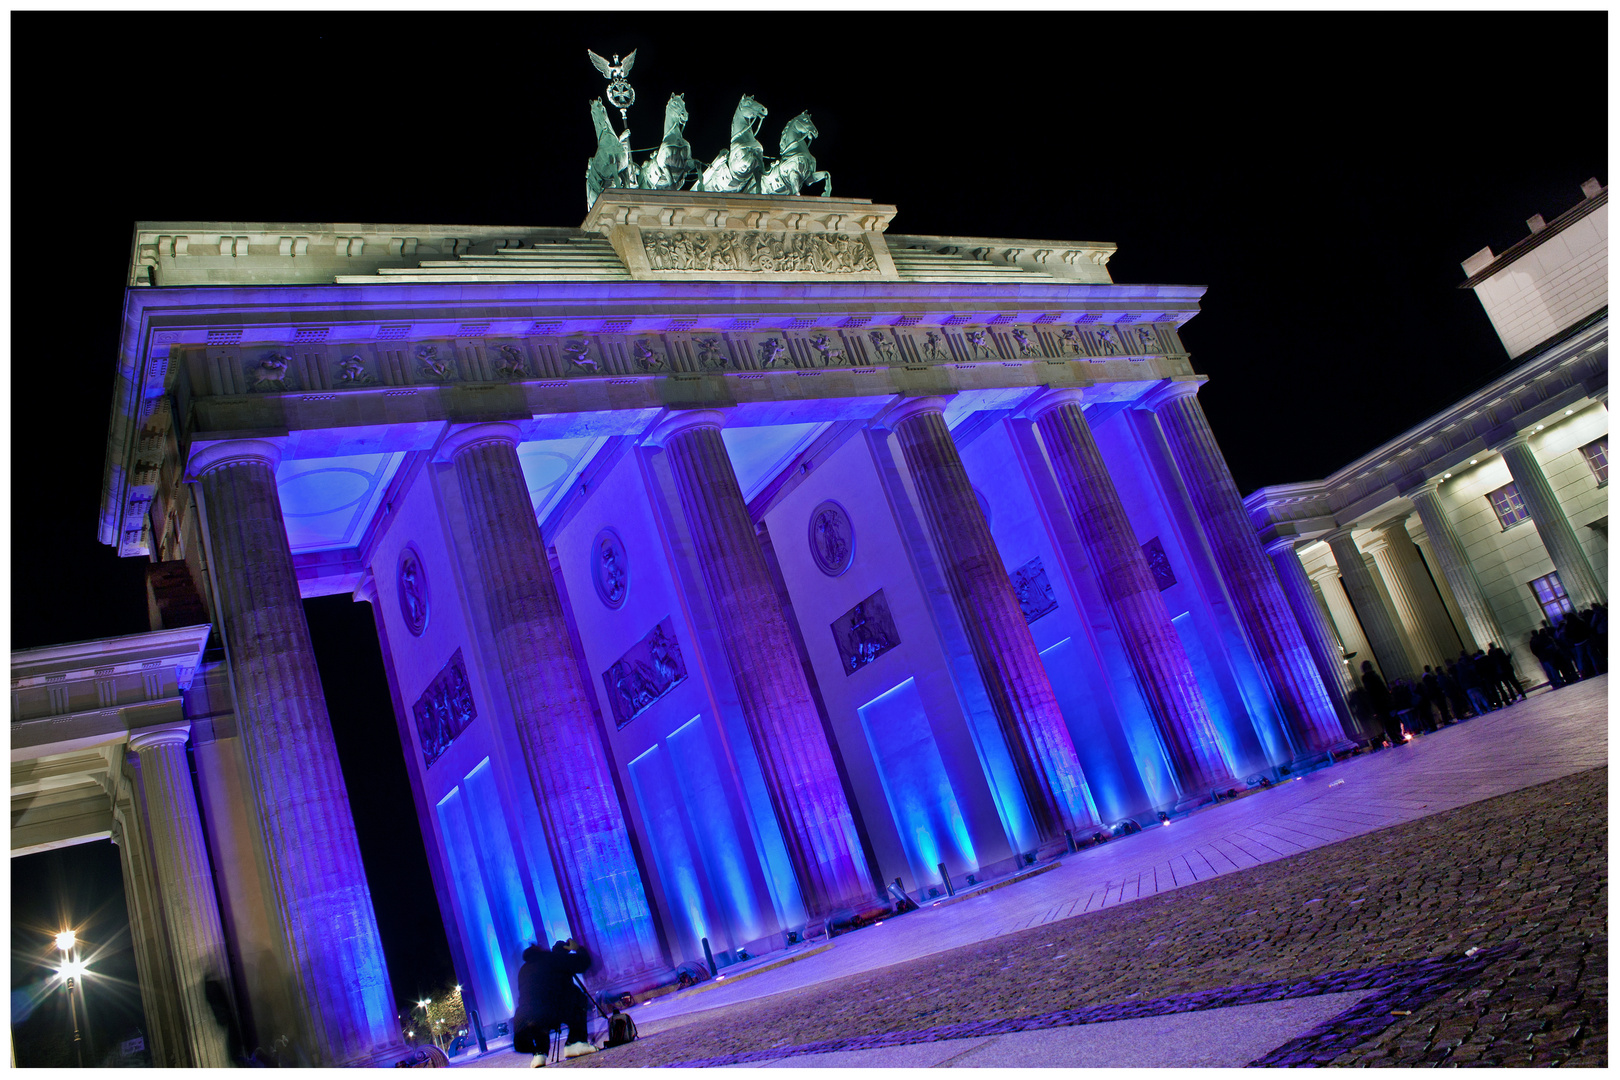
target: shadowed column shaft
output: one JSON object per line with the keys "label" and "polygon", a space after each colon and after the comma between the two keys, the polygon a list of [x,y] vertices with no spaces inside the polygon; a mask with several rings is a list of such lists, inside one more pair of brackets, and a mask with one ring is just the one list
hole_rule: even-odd
{"label": "shadowed column shaft", "polygon": [[602,966],[597,970],[611,980],[639,986],[651,985],[666,969],[596,720],[586,695],[556,586],[513,442],[502,437],[468,443],[454,454],[454,465],[463,496],[489,619],[516,726],[571,930]]}
{"label": "shadowed column shaft", "polygon": [[1579,610],[1595,602],[1606,604],[1606,594],[1592,569],[1590,562],[1525,437],[1521,435],[1501,448],[1501,453],[1571,603]]}
{"label": "shadowed column shaft", "polygon": [[132,740],[140,761],[140,774],[149,813],[152,851],[185,1024],[184,1031],[194,1067],[226,1067],[231,1065],[225,1032],[214,1016],[208,1000],[207,981],[216,980],[221,988],[229,984],[225,946],[214,885],[186,755],[184,729],[155,738]]}
{"label": "shadowed column shaft", "polygon": [[[163,925],[146,837],[142,797],[138,789],[138,764],[128,764],[129,787],[115,809],[115,835],[120,854],[125,896],[135,954],[140,993],[152,1061],[155,1067],[188,1067],[189,1048],[180,1036],[179,998]],[[136,755],[128,754],[127,761],[138,762]]]}
{"label": "shadowed column shaft", "polygon": [[1372,649],[1381,675],[1387,683],[1399,678],[1412,676],[1411,665],[1393,614],[1385,605],[1359,548],[1347,529],[1326,537],[1358,620]]}
{"label": "shadowed column shaft", "polygon": [[735,683],[742,714],[754,746],[809,916],[813,919],[838,908],[863,905],[873,893],[849,807],[827,739],[718,427],[698,424],[670,435],[664,445]]}
{"label": "shadowed column shaft", "polygon": [[1458,538],[1436,490],[1427,486],[1411,492],[1411,497],[1441,572],[1444,576],[1477,648],[1485,648],[1492,640],[1506,647],[1500,628],[1479,584],[1472,563]]}
{"label": "shadowed column shaft", "polygon": [[1289,603],[1335,711],[1340,727],[1340,739],[1347,732],[1355,732],[1356,726],[1348,707],[1347,695],[1354,685],[1342,657],[1342,651],[1312,581],[1306,573],[1291,539],[1281,539],[1268,547],[1280,586]]}
{"label": "shadowed column shaft", "polygon": [[1063,840],[1065,828],[1093,825],[1087,805],[1082,772],[1072,739],[1014,589],[941,410],[923,409],[901,420],[894,429],[971,642],[984,684],[1041,841]]}
{"label": "shadowed column shaft", "polygon": [[1423,563],[1421,555],[1406,529],[1403,520],[1388,525],[1378,533],[1371,547],[1387,587],[1418,654],[1414,659],[1414,668],[1441,663],[1462,651],[1462,644],[1450,622],[1449,614]]}
{"label": "shadowed column shaft", "polygon": [[1049,407],[1036,421],[1067,505],[1079,528],[1138,682],[1158,726],[1160,735],[1185,796],[1229,782],[1232,778],[1185,649],[1176,631],[1079,403],[1071,402]]}
{"label": "shadowed column shaft", "polygon": [[228,649],[242,744],[251,775],[286,955],[291,998],[302,1014],[309,1040],[304,1047],[315,1065],[357,1064],[401,1046],[380,938],[289,547],[272,463],[257,458],[225,460],[201,476],[220,620]]}
{"label": "shadowed column shaft", "polygon": [[1196,396],[1189,392],[1165,401],[1155,410],[1224,580],[1288,724],[1297,749],[1322,751],[1343,739],[1341,724],[1301,629],[1260,546],[1234,480]]}

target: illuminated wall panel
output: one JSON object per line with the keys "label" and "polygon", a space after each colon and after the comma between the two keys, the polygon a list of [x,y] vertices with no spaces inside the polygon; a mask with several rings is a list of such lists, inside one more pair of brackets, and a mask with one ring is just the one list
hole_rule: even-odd
{"label": "illuminated wall panel", "polygon": [[479,1002],[499,1002],[504,1016],[511,1016],[515,1010],[515,996],[508,973],[508,960],[503,954],[486,893],[463,796],[459,787],[451,790],[436,806],[444,839],[446,864],[454,882],[463,917],[463,940],[474,969],[475,988]]}
{"label": "illuminated wall panel", "polygon": [[463,786],[469,801],[472,818],[476,825],[475,842],[484,876],[486,890],[505,957],[520,956],[524,947],[537,941],[533,915],[524,888],[489,759],[485,758],[466,778]]}
{"label": "illuminated wall panel", "polygon": [[1112,824],[1131,816],[1149,802],[1140,773],[1117,723],[1110,723],[1101,715],[1087,686],[1074,638],[1067,636],[1040,653],[1056,697],[1067,722],[1097,814],[1103,823]]}
{"label": "illuminated wall panel", "polygon": [[774,916],[768,917],[761,905],[720,775],[718,759],[711,744],[708,730],[702,717],[695,717],[664,740],[673,762],[673,770],[708,879],[720,897],[722,910],[731,931],[729,946],[740,945],[758,939],[770,931]]}
{"label": "illuminated wall panel", "polygon": [[965,873],[978,869],[977,858],[934,738],[914,679],[909,678],[858,710],[915,881],[938,880],[937,865],[943,861],[952,872]]}
{"label": "illuminated wall panel", "polygon": [[670,767],[669,755],[656,745],[631,762],[629,770],[639,807],[648,831],[646,839],[669,906],[671,924],[667,928],[675,963],[702,959],[701,939],[712,936],[711,916],[700,871],[682,817],[681,792]]}

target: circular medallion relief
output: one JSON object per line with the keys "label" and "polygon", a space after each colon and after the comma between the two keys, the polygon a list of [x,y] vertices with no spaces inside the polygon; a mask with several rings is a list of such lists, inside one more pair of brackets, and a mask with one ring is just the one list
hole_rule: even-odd
{"label": "circular medallion relief", "polygon": [[427,624],[429,615],[429,603],[426,576],[420,559],[413,547],[406,547],[401,554],[398,573],[398,593],[401,612],[408,628],[414,636],[421,636]]}
{"label": "circular medallion relief", "polygon": [[830,576],[840,575],[851,566],[855,534],[845,509],[835,501],[827,500],[818,505],[810,517],[809,530],[809,543],[814,560],[822,572]]}
{"label": "circular medallion relief", "polygon": [[604,528],[597,535],[592,544],[592,578],[599,597],[608,608],[615,609],[621,607],[627,594],[628,578],[628,564],[622,541],[612,528]]}

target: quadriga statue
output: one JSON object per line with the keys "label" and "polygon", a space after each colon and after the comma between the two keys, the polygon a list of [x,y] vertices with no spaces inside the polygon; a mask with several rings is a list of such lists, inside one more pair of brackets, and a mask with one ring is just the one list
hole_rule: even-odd
{"label": "quadriga statue", "polygon": [[701,191],[759,194],[763,171],[764,150],[757,138],[758,127],[767,115],[766,108],[749,95],[743,95],[732,117],[730,143],[728,150],[715,157],[692,190]]}
{"label": "quadriga statue", "polygon": [[690,178],[701,174],[701,166],[693,159],[690,145],[682,133],[689,118],[683,94],[672,94],[666,106],[662,142],[652,157],[643,162],[638,169],[641,188],[661,190],[677,190],[683,188]]}
{"label": "quadriga statue", "polygon": [[829,197],[831,193],[830,172],[816,170],[816,162],[809,150],[809,142],[819,134],[806,110],[787,123],[779,141],[780,158],[765,174],[760,185],[761,193],[769,195],[799,195],[806,184],[823,181],[822,196]]}
{"label": "quadriga statue", "polygon": [[590,107],[598,143],[596,153],[587,163],[587,209],[593,206],[600,193],[609,187],[630,187],[630,161],[628,147],[613,130],[604,107],[599,100],[592,99]]}

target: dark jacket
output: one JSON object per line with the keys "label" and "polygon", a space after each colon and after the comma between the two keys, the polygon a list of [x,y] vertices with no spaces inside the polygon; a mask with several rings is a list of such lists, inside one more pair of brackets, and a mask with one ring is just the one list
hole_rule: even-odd
{"label": "dark jacket", "polygon": [[1374,670],[1366,670],[1361,676],[1364,690],[1369,704],[1376,714],[1387,714],[1393,706],[1390,690],[1382,678]]}
{"label": "dark jacket", "polygon": [[514,1016],[514,1027],[520,1029],[530,1024],[558,1020],[578,1006],[581,993],[573,982],[574,976],[588,970],[592,962],[589,953],[582,947],[573,952],[556,945],[549,951],[538,945],[532,945],[523,952],[524,963],[518,973],[518,1001]]}

